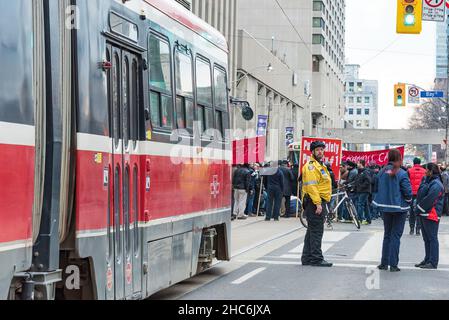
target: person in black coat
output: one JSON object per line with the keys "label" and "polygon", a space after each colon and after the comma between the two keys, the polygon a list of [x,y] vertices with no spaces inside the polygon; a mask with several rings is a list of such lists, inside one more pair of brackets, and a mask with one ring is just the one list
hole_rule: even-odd
{"label": "person in black coat", "polygon": [[249,166],[250,165],[246,164],[242,166],[238,166],[237,170],[234,172],[232,184],[233,184],[234,196],[233,219],[235,218],[244,220],[248,217],[245,213],[248,195],[250,193],[251,181],[251,174],[249,170]]}
{"label": "person in black coat", "polygon": [[279,221],[281,205],[283,195],[284,191],[284,178],[280,168],[275,167],[276,164],[270,168],[271,173],[267,175],[265,181],[267,189],[268,195],[268,203],[266,212],[266,216],[265,221],[270,221],[273,217],[275,221]]}
{"label": "person in black coat", "polygon": [[419,188],[417,196],[417,210],[422,228],[422,235],[425,246],[425,257],[423,261],[415,266],[424,269],[437,269],[439,261],[439,250],[438,231],[441,217],[443,212],[444,200],[444,187],[441,178],[440,170],[437,165],[433,163],[426,164],[426,176],[423,180]]}
{"label": "person in black coat", "polygon": [[371,186],[372,180],[370,171],[365,167],[366,163],[365,160],[360,160],[358,164],[358,174],[355,180],[355,189],[357,196],[357,211],[359,220],[364,224],[371,224],[372,222],[368,200],[371,192]]}
{"label": "person in black coat", "polygon": [[292,171],[288,166],[288,161],[283,161],[281,167],[280,165],[280,170],[283,176],[284,180],[283,196],[285,200],[285,209],[286,209],[284,218],[290,218],[291,216],[291,205],[290,207],[291,199],[291,195],[293,194],[295,179]]}

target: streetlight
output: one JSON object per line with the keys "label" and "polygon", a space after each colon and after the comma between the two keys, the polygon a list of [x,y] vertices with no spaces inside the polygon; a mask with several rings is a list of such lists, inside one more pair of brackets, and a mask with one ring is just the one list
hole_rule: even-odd
{"label": "streetlight", "polygon": [[232,84],[240,82],[242,80],[250,75],[250,73],[254,71],[259,69],[266,68],[267,72],[269,73],[273,71],[274,69],[274,68],[270,62],[268,65],[264,65],[256,67],[247,72],[241,69],[238,70],[238,72],[240,72],[244,73],[244,75],[238,79],[230,83],[232,83]]}

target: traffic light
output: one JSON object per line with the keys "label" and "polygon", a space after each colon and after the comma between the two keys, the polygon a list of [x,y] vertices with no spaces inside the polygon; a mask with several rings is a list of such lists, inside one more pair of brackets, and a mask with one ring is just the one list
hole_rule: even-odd
{"label": "traffic light", "polygon": [[406,34],[420,34],[422,30],[422,0],[397,0],[397,33]]}
{"label": "traffic light", "polygon": [[405,107],[406,105],[406,88],[405,84],[396,84],[394,88],[394,103],[395,107]]}

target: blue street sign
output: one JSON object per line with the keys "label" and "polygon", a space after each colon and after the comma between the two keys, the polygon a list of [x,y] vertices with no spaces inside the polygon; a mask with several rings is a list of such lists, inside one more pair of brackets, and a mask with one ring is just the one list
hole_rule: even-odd
{"label": "blue street sign", "polygon": [[443,98],[444,96],[444,92],[442,91],[421,91],[421,98]]}

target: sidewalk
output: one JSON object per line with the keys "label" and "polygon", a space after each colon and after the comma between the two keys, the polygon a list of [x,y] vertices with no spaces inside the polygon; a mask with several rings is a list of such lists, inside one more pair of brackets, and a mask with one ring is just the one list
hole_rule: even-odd
{"label": "sidewalk", "polygon": [[271,239],[274,239],[286,234],[297,231],[304,228],[299,219],[293,218],[280,218],[280,221],[265,221],[265,217],[250,217],[246,220],[236,220],[232,222],[231,239],[231,256],[234,256],[246,251],[259,245],[265,243]]}

